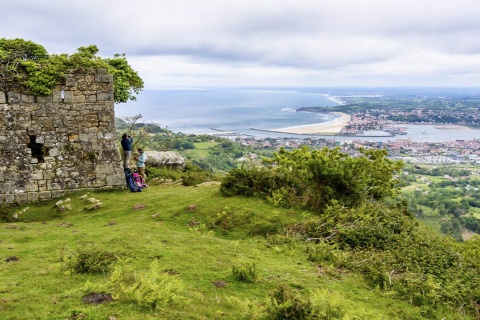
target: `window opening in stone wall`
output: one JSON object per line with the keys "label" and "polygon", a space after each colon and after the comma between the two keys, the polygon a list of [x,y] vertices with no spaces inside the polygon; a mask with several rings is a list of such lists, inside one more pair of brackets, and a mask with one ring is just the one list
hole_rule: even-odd
{"label": "window opening in stone wall", "polygon": [[37,143],[36,139],[36,135],[29,135],[30,141],[30,143],[26,146],[31,149],[32,155],[32,157],[37,159],[39,164],[40,163],[44,163],[44,156],[48,156],[48,148],[44,147],[44,143]]}

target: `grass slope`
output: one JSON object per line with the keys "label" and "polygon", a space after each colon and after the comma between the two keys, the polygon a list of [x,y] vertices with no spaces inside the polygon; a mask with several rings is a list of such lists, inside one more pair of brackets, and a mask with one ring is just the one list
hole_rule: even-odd
{"label": "grass slope", "polygon": [[[284,226],[302,219],[304,212],[276,207],[261,200],[237,197],[227,198],[218,195],[218,185],[208,184],[195,187],[172,185],[152,186],[140,193],[132,193],[125,190],[90,194],[104,205],[93,212],[83,209],[89,202],[80,198],[84,193],[70,194],[72,211],[58,212],[53,201],[30,206],[24,213],[20,213],[18,222],[0,223],[0,319],[247,319],[255,317],[266,304],[266,297],[281,283],[303,297],[311,297],[311,301],[326,311],[323,319],[422,319],[422,310],[396,298],[390,293],[367,288],[361,276],[337,270],[326,272],[306,259],[305,244],[301,242],[278,240],[273,234]],[[108,274],[77,274],[69,272],[60,258],[63,252],[73,252],[87,248],[104,250],[133,259],[129,262],[139,276],[157,258],[162,270],[167,270],[183,284],[180,302],[166,308],[154,310],[137,304],[118,301],[96,305],[82,303],[82,297],[89,292],[85,288],[86,281],[100,286],[107,282]],[[243,266],[248,263],[255,263],[258,278],[252,283],[237,280],[232,273],[232,266]],[[429,318],[461,319],[459,315],[439,310]]]}

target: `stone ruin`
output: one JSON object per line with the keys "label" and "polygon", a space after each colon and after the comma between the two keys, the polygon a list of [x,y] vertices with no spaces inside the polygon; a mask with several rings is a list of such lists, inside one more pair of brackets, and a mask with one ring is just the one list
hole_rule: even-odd
{"label": "stone ruin", "polygon": [[83,189],[108,189],[125,186],[125,181],[119,148],[115,133],[113,76],[109,74],[103,69],[97,69],[82,74],[74,73],[67,75],[65,85],[58,85],[50,96],[34,96],[27,93],[11,92],[0,92],[0,204],[34,202],[54,198]]}

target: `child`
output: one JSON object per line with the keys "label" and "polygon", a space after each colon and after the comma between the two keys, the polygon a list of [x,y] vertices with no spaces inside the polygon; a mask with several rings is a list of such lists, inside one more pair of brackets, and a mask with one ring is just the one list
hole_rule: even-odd
{"label": "child", "polygon": [[133,178],[134,180],[136,185],[141,188],[145,188],[149,186],[147,185],[146,185],[144,180],[142,176],[136,171],[135,170],[133,174]]}
{"label": "child", "polygon": [[141,176],[142,176],[144,182],[146,180],[145,173],[145,166],[146,156],[142,148],[138,148],[138,155],[135,156],[135,160],[137,161],[138,174]]}

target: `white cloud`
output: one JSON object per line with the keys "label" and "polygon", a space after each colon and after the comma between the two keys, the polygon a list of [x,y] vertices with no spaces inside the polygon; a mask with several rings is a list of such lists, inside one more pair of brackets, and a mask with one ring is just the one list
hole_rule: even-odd
{"label": "white cloud", "polygon": [[44,45],[50,53],[73,52],[82,45],[97,44],[101,55],[110,56],[114,53],[126,53],[128,59],[146,81],[146,86],[181,85],[378,85],[476,85],[480,81],[479,68],[480,43],[476,40],[480,32],[480,4],[475,0],[437,1],[429,0],[278,0],[272,1],[234,0],[177,0],[99,1],[87,0],[74,2],[19,0],[15,2],[4,0],[0,22],[0,37],[28,39]]}

